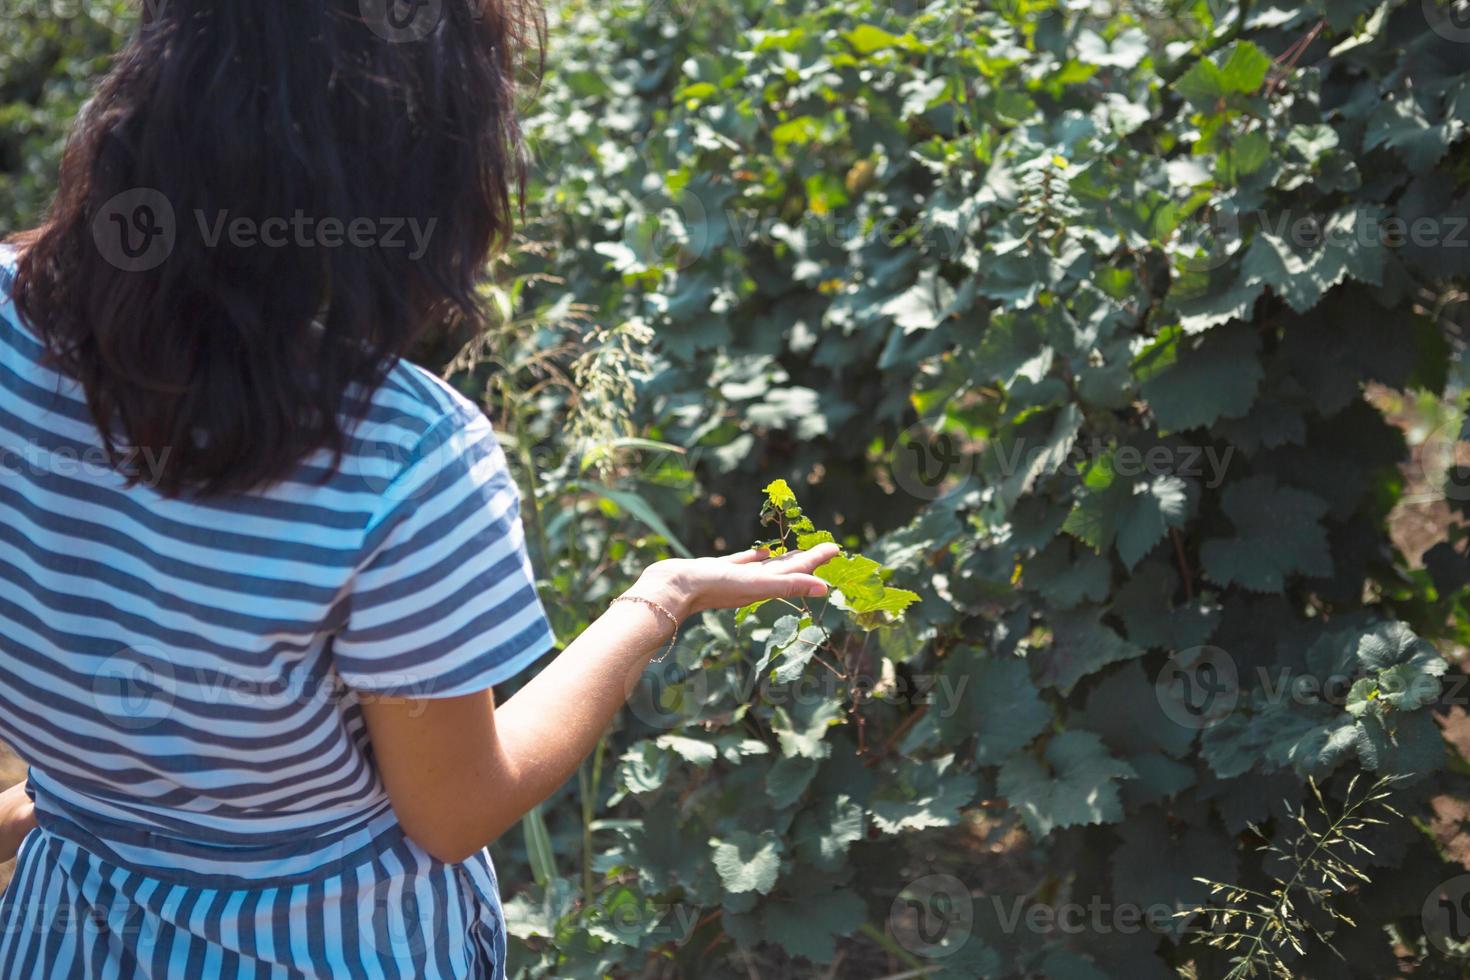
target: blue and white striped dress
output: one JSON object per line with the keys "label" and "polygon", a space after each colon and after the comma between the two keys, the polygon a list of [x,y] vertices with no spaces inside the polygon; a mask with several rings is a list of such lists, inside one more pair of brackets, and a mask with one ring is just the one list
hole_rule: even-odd
{"label": "blue and white striped dress", "polygon": [[554,645],[524,547],[516,489],[491,428],[474,406],[428,373],[402,362],[373,394],[339,467],[326,452],[305,460],[294,477],[264,491],[197,501],[164,498],[145,485],[129,486],[107,466],[78,386],[47,368],[41,345],[8,302],[14,257],[0,252],[0,736],[26,760],[40,827],[26,838],[0,909],[0,978],[349,977],[503,977],[506,933],[489,852],[458,865],[440,863],[402,835],[376,770],[359,704],[378,693],[443,698],[487,689],[529,666]]}

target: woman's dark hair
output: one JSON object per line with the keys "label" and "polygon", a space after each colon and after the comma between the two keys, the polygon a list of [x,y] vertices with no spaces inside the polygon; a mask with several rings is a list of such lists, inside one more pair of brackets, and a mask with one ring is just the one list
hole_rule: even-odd
{"label": "woman's dark hair", "polygon": [[526,180],[515,96],[544,45],[544,17],[532,0],[144,0],[138,26],[78,120],[63,156],[58,193],[43,226],[23,235],[13,296],[23,317],[42,335],[60,370],[80,381],[105,446],[119,469],[128,450],[150,450],[165,462],[157,489],[165,495],[230,493],[277,482],[316,449],[344,450],[342,413],[355,391],[370,390],[425,331],[450,323],[481,325],[482,310],[476,287],[489,256],[507,241]]}

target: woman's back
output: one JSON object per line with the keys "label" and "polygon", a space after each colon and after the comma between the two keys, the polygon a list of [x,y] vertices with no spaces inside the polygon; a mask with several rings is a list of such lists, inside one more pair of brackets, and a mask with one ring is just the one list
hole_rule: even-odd
{"label": "woman's back", "polygon": [[[131,485],[110,464],[79,387],[47,366],[45,349],[8,300],[13,257],[6,255],[0,282],[0,594],[0,735],[27,759],[45,837],[29,848],[75,848],[76,864],[22,860],[9,901],[62,895],[84,921],[138,918],[139,926],[168,931],[180,915],[220,917],[218,943],[200,943],[196,929],[157,963],[161,976],[200,956],[221,963],[290,942],[309,958],[338,947],[310,934],[368,928],[367,956],[435,973],[425,938],[437,915],[499,922],[489,859],[470,863],[482,880],[467,908],[447,886],[454,872],[403,840],[372,762],[359,700],[377,695],[442,697],[487,689],[538,658],[552,643],[524,554],[515,488],[489,425],[472,405],[427,373],[400,361],[343,425],[348,435],[340,460],[324,449],[306,459],[288,479],[259,491],[201,498],[160,496],[147,482],[162,460],[141,452],[130,461],[139,481]],[[418,919],[374,922],[378,899],[403,888],[421,890]],[[0,976],[22,975],[27,938],[11,928],[0,943]],[[493,955],[493,938],[487,948],[436,949],[445,976],[465,973],[464,957]],[[86,936],[46,935],[32,940],[76,945],[76,955],[91,955]],[[241,929],[240,912],[251,896],[250,927]]]}

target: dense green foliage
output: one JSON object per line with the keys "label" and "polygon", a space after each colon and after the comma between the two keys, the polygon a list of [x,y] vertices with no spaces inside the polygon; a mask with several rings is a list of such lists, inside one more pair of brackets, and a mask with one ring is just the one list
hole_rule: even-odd
{"label": "dense green foliage", "polygon": [[[1470,120],[1470,46],[1431,27],[1420,4],[1296,4],[1255,10],[1203,3],[1099,18],[1086,4],[925,5],[907,9],[864,3],[629,4],[565,14],[537,118],[544,185],[537,202],[537,301],[575,299],[596,322],[636,322],[655,331],[659,355],[640,388],[640,432],[690,450],[699,492],[657,509],[689,544],[749,542],[753,489],[774,478],[809,481],[801,502],[923,597],[903,625],[852,641],[838,679],[811,663],[796,694],[781,672],[754,697],[738,686],[792,630],[707,617],[679,648],[684,702],[642,741],[630,724],[612,789],[621,822],[595,834],[594,909],[647,900],[698,909],[699,929],[680,947],[665,930],[648,938],[694,974],[745,974],[744,947],[767,976],[784,954],[866,975],[932,963],[940,975],[1163,976],[1192,958],[1202,976],[1223,974],[1227,958],[1163,927],[1036,929],[1006,921],[1013,897],[1053,908],[1187,908],[1207,897],[1195,879],[1264,881],[1255,834],[1284,834],[1310,774],[1334,795],[1354,770],[1406,773],[1396,804],[1411,817],[1453,782],[1433,709],[1447,664],[1428,643],[1461,639],[1462,558],[1414,572],[1388,541],[1387,518],[1401,492],[1406,440],[1363,396],[1365,383],[1443,393],[1459,360],[1459,307],[1445,299],[1467,269],[1465,121]],[[1412,960],[1439,955],[1422,937],[1420,906],[1451,869],[1408,819],[1381,831],[1335,941],[1346,965],[1319,943],[1285,959],[1310,976],[1394,973],[1393,942]],[[902,888],[942,871],[975,888],[974,928],[886,964],[871,933],[904,929],[890,911]],[[549,972],[585,975],[643,955],[611,944],[596,913],[566,905],[516,928],[556,938],[542,955]],[[984,852],[1018,822],[1030,843],[1003,873]],[[1179,710],[1213,671],[1227,704],[1204,718]],[[947,464],[959,485],[938,500],[924,479]],[[644,469],[617,485],[666,500]],[[1428,222],[1413,241],[1395,242],[1393,218]]]}
{"label": "dense green foliage", "polygon": [[6,9],[6,29],[0,37],[0,233],[8,233],[33,224],[43,211],[54,185],[60,151],[69,123],[89,94],[93,78],[106,67],[107,59],[130,22],[127,0],[101,0],[85,3],[74,0],[23,0]]}
{"label": "dense green foliage", "polygon": [[[567,638],[657,556],[743,547],[761,536],[762,487],[788,480],[808,517],[853,552],[836,600],[794,612],[776,605],[688,624],[672,657],[637,681],[630,708],[576,783],[526,821],[525,856],[499,848],[518,969],[531,976],[869,976],[932,967],[926,976],[1221,977],[1231,960],[1172,916],[1207,900],[1205,879],[1268,890],[1277,870],[1262,843],[1292,840],[1313,778],[1335,813],[1354,773],[1394,774],[1393,807],[1405,817],[1371,827],[1332,915],[1308,916],[1330,941],[1273,950],[1299,976],[1458,976],[1445,936],[1428,936],[1421,910],[1459,869],[1424,829],[1431,798],[1464,794],[1467,765],[1436,724],[1466,700],[1462,674],[1443,658],[1465,641],[1470,559],[1457,529],[1418,566],[1394,547],[1386,526],[1403,493],[1410,446],[1364,389],[1459,398],[1470,242],[1470,33],[1432,1],[1115,5],[1029,0],[1001,4],[624,0],[555,10],[550,70],[530,115],[540,170],[525,241],[489,287],[507,316],[501,328],[452,359],[451,374],[492,411],[525,481],[528,525],[558,633]],[[6,142],[10,170],[43,167],[56,129]],[[36,101],[9,78],[28,57],[19,43],[0,56],[5,98]],[[30,191],[6,190],[17,214],[32,218]],[[763,502],[767,517],[788,506],[779,484]],[[1449,467],[1451,504],[1467,498]]]}

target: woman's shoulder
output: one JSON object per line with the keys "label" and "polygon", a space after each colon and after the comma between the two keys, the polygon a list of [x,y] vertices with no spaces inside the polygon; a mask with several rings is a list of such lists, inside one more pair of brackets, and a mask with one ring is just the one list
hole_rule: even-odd
{"label": "woman's shoulder", "polygon": [[417,430],[421,435],[433,431],[488,423],[480,409],[467,397],[447,381],[425,368],[404,359],[396,359],[371,397],[373,414],[380,419],[389,418],[406,428]]}
{"label": "woman's shoulder", "polygon": [[18,251],[12,243],[0,242],[0,303],[9,303],[14,283],[18,256]]}
{"label": "woman's shoulder", "polygon": [[498,441],[488,419],[473,401],[431,371],[402,358],[391,365],[380,382],[366,399],[350,397],[349,420],[345,425],[350,472],[371,471],[375,486],[397,484],[410,469],[423,478],[434,468],[465,468],[478,459],[490,456],[498,458]]}
{"label": "woman's shoulder", "polygon": [[[0,351],[18,354],[27,361],[39,363],[44,350],[44,344],[40,335],[17,309],[13,295],[16,279],[20,250],[14,242],[0,241]],[[57,378],[57,383],[66,383]]]}

